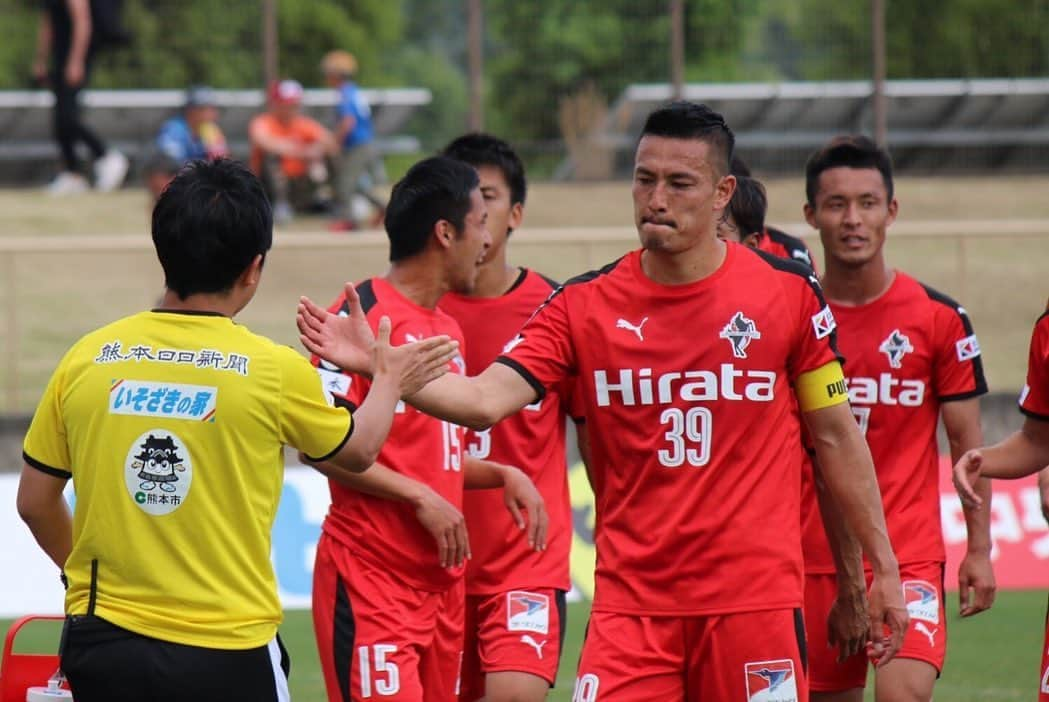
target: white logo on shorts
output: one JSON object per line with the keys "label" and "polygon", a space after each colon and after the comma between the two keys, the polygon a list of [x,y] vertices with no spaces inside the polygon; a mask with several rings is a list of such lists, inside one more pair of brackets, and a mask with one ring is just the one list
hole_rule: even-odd
{"label": "white logo on shorts", "polygon": [[532,647],[536,650],[538,658],[542,661],[543,655],[542,648],[549,642],[545,639],[541,642],[537,642],[533,637],[527,634],[521,636],[520,641]]}
{"label": "white logo on shorts", "polygon": [[929,641],[930,647],[935,648],[935,635],[938,631],[938,627],[932,629],[928,628],[922,620],[915,623],[915,630],[921,633],[927,637]]}

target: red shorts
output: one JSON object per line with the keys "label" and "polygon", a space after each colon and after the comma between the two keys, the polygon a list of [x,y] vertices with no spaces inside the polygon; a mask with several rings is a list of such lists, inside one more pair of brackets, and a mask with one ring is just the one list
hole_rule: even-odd
{"label": "red shorts", "polygon": [[565,591],[542,588],[530,590],[515,590],[492,595],[466,596],[466,621],[460,702],[475,702],[485,694],[484,676],[490,673],[511,671],[528,673],[544,679],[552,686],[555,682],[563,644],[565,615]]}
{"label": "red shorts", "polygon": [[[923,562],[900,565],[900,570],[910,622],[902,647],[897,657],[928,662],[940,673],[944,664],[946,649],[946,621],[944,603],[944,564],[940,562]],[[828,646],[827,617],[837,592],[835,574],[812,574],[805,577],[805,623],[809,644],[809,683],[813,692],[831,692],[865,687],[869,662],[866,652],[861,652],[842,663],[837,663],[837,650]],[[866,578],[869,587],[873,575],[868,572]]]}
{"label": "red shorts", "polygon": [[573,702],[682,702],[686,700],[760,700],[770,702],[799,702],[808,699],[808,686],[804,669],[805,645],[801,611],[796,608],[695,617],[645,617],[594,611],[591,616],[577,674]]}
{"label": "red shorts", "polygon": [[361,559],[323,532],[317,547],[313,586],[313,616],[315,632],[328,699],[340,702],[358,702],[376,697],[399,702],[450,702],[456,699],[459,669],[462,656],[462,630],[464,599],[464,586],[462,581],[446,592],[438,593],[419,590]]}
{"label": "red shorts", "polygon": [[1041,673],[1038,702],[1049,702],[1049,605],[1047,605],[1047,609],[1045,631],[1045,637],[1043,643],[1041,669]]}

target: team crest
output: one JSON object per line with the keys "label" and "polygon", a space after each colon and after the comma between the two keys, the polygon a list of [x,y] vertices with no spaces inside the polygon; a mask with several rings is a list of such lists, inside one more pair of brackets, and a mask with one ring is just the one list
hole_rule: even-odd
{"label": "team crest", "polygon": [[512,591],[507,594],[507,631],[526,631],[545,635],[549,633],[549,618],[550,612],[548,595],[524,591]]}
{"label": "team crest", "polygon": [[940,619],[939,608],[940,610],[939,596],[937,588],[929,582],[921,580],[908,580],[903,582],[905,602],[911,621],[928,622],[938,626]]}
{"label": "team crest", "polygon": [[131,446],[125,462],[125,484],[133,500],[146,513],[157,516],[168,514],[176,510],[185,500],[192,483],[192,466],[189,451],[179,437],[163,429],[155,429],[141,435]]}
{"label": "team crest", "polygon": [[975,335],[970,335],[956,342],[956,352],[959,362],[964,362],[980,356],[981,351],[978,339]]}
{"label": "team crest", "polygon": [[898,369],[902,367],[902,361],[905,355],[915,350],[907,336],[901,333],[899,329],[894,329],[887,338],[883,341],[879,347],[879,351],[886,354],[891,368]]}
{"label": "team crest", "polygon": [[793,661],[789,659],[778,660],[749,663],[745,663],[745,673],[747,686],[748,702],[798,702],[798,693]]}
{"label": "team crest", "polygon": [[829,306],[824,306],[819,312],[811,317],[816,339],[822,339],[831,335],[836,328],[836,321]]}
{"label": "team crest", "polygon": [[752,341],[761,338],[761,333],[752,320],[744,316],[742,312],[737,312],[720,332],[719,337],[728,340],[731,344],[734,357],[742,359],[747,358],[746,350]]}

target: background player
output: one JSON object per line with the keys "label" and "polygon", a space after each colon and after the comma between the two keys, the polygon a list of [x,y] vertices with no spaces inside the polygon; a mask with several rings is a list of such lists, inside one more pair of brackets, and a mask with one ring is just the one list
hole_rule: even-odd
{"label": "background player", "polygon": [[[985,503],[986,493],[979,487],[984,478],[1017,479],[1040,471],[1039,477],[1046,475],[1045,467],[1049,462],[1049,309],[1036,322],[1030,345],[1026,382],[1019,398],[1019,407],[1025,418],[1022,428],[994,446],[968,450],[954,466],[954,483],[964,504],[983,512],[989,512],[990,505]],[[1049,616],[1047,616],[1045,637],[1042,648],[1038,702],[1049,702]]]}
{"label": "background player", "polygon": [[[825,256],[824,290],[837,323],[853,411],[872,451],[891,537],[899,561],[911,623],[899,657],[876,671],[876,699],[896,702],[930,699],[946,651],[946,626],[943,594],[945,552],[941,529],[936,424],[942,418],[954,459],[982,441],[978,396],[986,392],[978,344],[965,310],[949,298],[887,265],[884,253],[885,236],[897,213],[889,155],[866,137],[838,137],[813,155],[806,166],[806,219],[820,234]],[[810,671],[813,692],[842,693],[817,696],[821,699],[861,700],[866,676],[866,657],[862,653],[839,665],[819,635],[834,592],[834,569],[817,518],[809,517],[806,530],[806,614],[812,639]],[[961,615],[970,616],[990,607],[996,591],[990,561],[991,546],[987,513],[968,510],[965,515],[969,534],[968,552],[959,569]],[[981,482],[980,491],[989,499],[989,485]]]}
{"label": "background player", "polygon": [[[541,549],[546,535],[542,497],[518,469],[464,456],[463,428],[400,404],[389,438],[367,476],[338,476],[331,482],[332,504],[324,523],[316,558],[313,606],[314,623],[329,699],[347,701],[369,699],[374,692],[395,701],[454,701],[462,650],[464,593],[462,583],[463,561],[469,554],[461,508],[464,479],[469,487],[504,487],[505,498],[522,526],[519,503],[528,510],[529,541]],[[449,290],[470,291],[490,238],[486,228],[486,210],[475,169],[458,161],[437,156],[414,165],[393,190],[386,217],[391,264],[388,274],[364,281],[357,287],[373,328],[382,314],[393,319],[393,338],[414,339],[446,335],[462,343],[462,334],[454,320],[437,308],[437,301]],[[322,364],[321,375],[338,403],[354,407],[363,397],[370,382],[365,377],[345,375]],[[453,364],[454,372],[465,372],[461,356]],[[332,310],[346,309],[340,298]]]}
{"label": "background player", "polygon": [[[17,508],[41,547],[65,573],[67,624],[60,663],[78,700],[194,699],[229,700],[231,680],[244,700],[286,700],[288,660],[276,634],[282,615],[270,555],[270,535],[282,487],[283,443],[295,446],[310,455],[330,459],[338,472],[367,469],[386,437],[400,393],[442,371],[454,348],[431,341],[391,351],[388,322],[382,324],[372,391],[353,416],[329,405],[314,371],[302,356],[230,321],[255,295],[272,237],[272,216],[260,182],[243,167],[226,160],[196,163],[181,172],[163,193],[153,212],[153,238],[165,277],[166,292],[159,309],[130,316],[86,335],[66,354],[52,378],[26,437]],[[72,519],[62,491],[72,477],[78,501]]]}
{"label": "background player", "polygon": [[765,236],[765,217],[767,209],[767,198],[764,186],[758,181],[750,177],[736,175],[736,186],[728,206],[718,221],[716,232],[718,237],[724,240],[743,244],[752,248],[761,248],[761,242]]}
{"label": "background player", "polygon": [[[566,405],[562,393],[550,392],[545,398],[482,432],[468,432],[467,445],[472,455],[520,467],[532,478],[543,497],[551,522],[545,551],[530,549],[510,516],[501,508],[502,496],[490,490],[466,492],[463,510],[470,533],[472,558],[466,566],[466,631],[460,701],[527,702],[543,700],[556,678],[565,624],[565,593],[570,587],[571,507],[566,476],[565,443]],[[446,145],[443,154],[476,167],[487,211],[492,243],[479,270],[476,284],[468,294],[449,292],[440,300],[440,307],[458,321],[466,338],[466,369],[483,369],[493,362],[538,307],[548,298],[558,285],[534,271],[509,265],[507,251],[509,236],[522,223],[527,189],[523,164],[508,143],[486,134],[467,134]]]}
{"label": "background player", "polygon": [[[779,229],[765,225],[764,230],[764,235],[758,243],[757,248],[782,258],[799,261],[815,271],[815,261],[808,246],[799,238],[791,235]],[[731,173],[737,177],[752,177],[751,169],[740,156],[733,156],[731,163]]]}
{"label": "background player", "polygon": [[[474,379],[450,374],[425,388],[411,400],[435,415],[482,429],[543,396],[547,388],[577,378],[583,389],[597,511],[595,600],[574,694],[577,702],[637,700],[741,699],[774,690],[781,696],[807,698],[800,609],[802,590],[799,495],[801,452],[794,400],[799,402],[831,491],[878,570],[869,598],[874,653],[890,660],[908,622],[895,560],[889,545],[870,456],[845,401],[844,381],[833,347],[834,326],[815,281],[802,266],[749,251],[716,238],[716,221],[731,198],[735,179],[727,172],[734,138],[720,116],[701,105],[679,101],[649,114],[636,153],[633,188],[635,219],[643,249],[568,283],[541,308],[496,362]],[[343,319],[303,299],[298,322],[307,348],[349,368],[366,368],[370,334],[350,286],[351,312]]]}

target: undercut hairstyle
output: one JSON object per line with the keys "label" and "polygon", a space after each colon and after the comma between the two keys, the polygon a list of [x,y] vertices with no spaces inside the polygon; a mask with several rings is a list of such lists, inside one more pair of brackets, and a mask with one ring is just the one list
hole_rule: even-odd
{"label": "undercut hairstyle", "polygon": [[510,145],[503,140],[485,133],[469,133],[455,139],[442,150],[441,155],[464,162],[474,167],[489,166],[497,168],[503,176],[510,190],[511,205],[526,202],[527,186],[524,167],[519,157]]}
{"label": "undercut hairstyle", "polygon": [[875,169],[880,172],[887,192],[887,198],[890,202],[894,196],[893,173],[892,162],[888,152],[880,147],[871,138],[861,135],[837,136],[810,156],[805,168],[806,180],[806,195],[809,205],[814,207],[819,187],[819,178],[824,171],[840,167],[856,169]]}
{"label": "undercut hairstyle", "polygon": [[741,239],[752,234],[764,235],[767,206],[766,190],[760,181],[746,176],[736,176],[736,188],[729,203],[727,211],[733,219],[739,231]]}
{"label": "undercut hairstyle", "polygon": [[734,148],[734,135],[722,116],[705,105],[688,101],[675,101],[657,109],[649,114],[642,129],[642,137],[647,135],[678,139],[694,139],[705,141],[720,157],[711,161],[721,176],[729,174]]}
{"label": "undercut hairstyle", "polygon": [[444,156],[436,156],[421,161],[412,166],[400,181],[394,185],[386,211],[384,223],[390,243],[389,261],[394,262],[415,256],[424,250],[437,223],[442,220],[449,222],[460,237],[465,227],[465,217],[471,207],[471,192],[480,186],[476,170],[469,164]]}
{"label": "undercut hairstyle", "polygon": [[195,293],[229,293],[238,277],[244,273],[256,256],[265,256],[272,244],[272,215],[269,201],[260,180],[243,165],[230,159],[193,161],[182,167],[157,200],[152,213],[152,239],[165,276],[165,286],[183,300]]}

